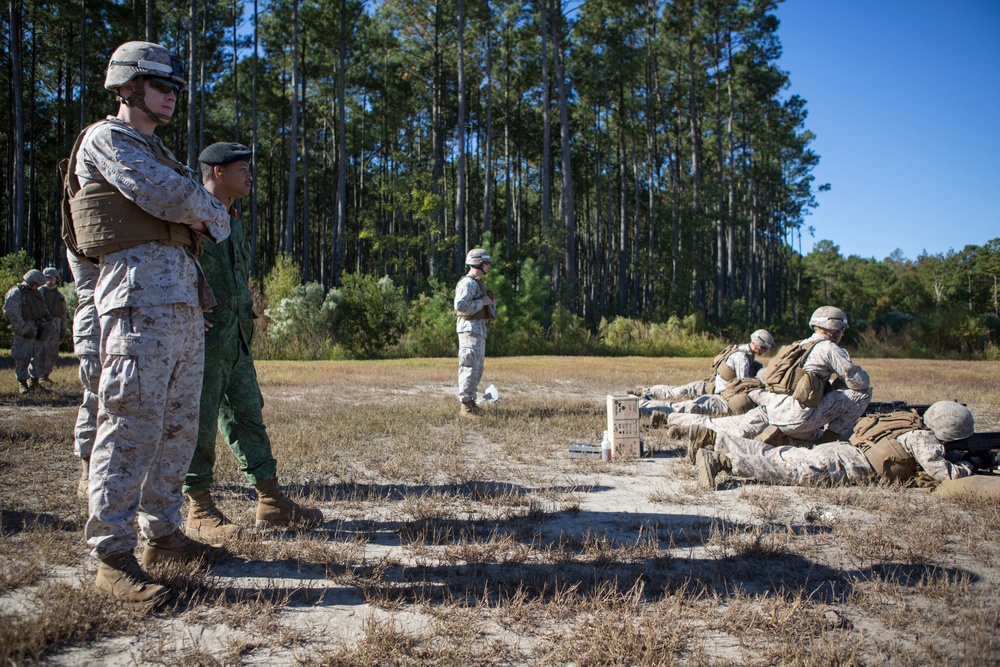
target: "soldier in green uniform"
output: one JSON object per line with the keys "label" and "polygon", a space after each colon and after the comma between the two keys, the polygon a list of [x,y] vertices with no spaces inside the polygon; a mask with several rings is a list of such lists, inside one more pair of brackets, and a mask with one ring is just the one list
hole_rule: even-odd
{"label": "soldier in green uniform", "polygon": [[276,477],[276,464],[262,417],[263,402],[253,362],[251,343],[255,328],[252,298],[249,289],[250,246],[246,228],[233,208],[235,201],[251,192],[252,175],[250,161],[253,151],[239,143],[221,142],[207,147],[200,156],[203,183],[231,212],[231,232],[229,238],[219,243],[205,242],[201,264],[218,303],[205,317],[209,326],[206,335],[205,372],[202,388],[198,442],[187,476],[184,489],[190,502],[186,531],[189,536],[212,543],[219,543],[239,529],[216,507],[211,494],[217,428],[238,460],[242,471],[258,493],[256,524],[258,528],[315,525],[323,521],[322,511],[297,505],[280,491]]}

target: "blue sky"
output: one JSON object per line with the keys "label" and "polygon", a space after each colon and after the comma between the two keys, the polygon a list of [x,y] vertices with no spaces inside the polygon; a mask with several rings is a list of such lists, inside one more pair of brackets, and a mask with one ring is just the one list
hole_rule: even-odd
{"label": "blue sky", "polygon": [[806,98],[809,115],[805,126],[817,135],[811,147],[822,157],[814,173],[817,183],[831,183],[832,191],[816,193],[819,204],[804,225],[815,227],[815,237],[803,234],[803,252],[808,252],[816,240],[831,239],[843,253],[882,259],[898,247],[911,260],[924,251],[934,254],[1000,238],[1000,0],[788,0],[777,8],[783,52],[779,65],[790,74],[790,92]]}

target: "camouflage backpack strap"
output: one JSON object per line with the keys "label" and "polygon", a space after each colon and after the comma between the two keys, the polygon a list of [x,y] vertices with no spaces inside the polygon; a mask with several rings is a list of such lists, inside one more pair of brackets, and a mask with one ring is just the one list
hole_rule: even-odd
{"label": "camouflage backpack strap", "polygon": [[732,354],[739,349],[739,345],[733,344],[728,346],[714,358],[712,363],[713,379],[715,375],[720,375],[724,381],[729,382],[736,379],[736,373],[729,365],[725,363]]}

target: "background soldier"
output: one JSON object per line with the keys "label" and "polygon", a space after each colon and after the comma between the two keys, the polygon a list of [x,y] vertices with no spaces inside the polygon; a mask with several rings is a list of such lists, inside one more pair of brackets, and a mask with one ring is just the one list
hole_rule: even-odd
{"label": "background soldier", "polygon": [[33,269],[23,275],[23,281],[9,290],[5,297],[4,312],[12,328],[13,336],[11,355],[14,360],[16,377],[20,386],[20,394],[24,395],[36,391],[48,391],[39,384],[39,379],[42,375],[40,361],[43,342],[47,337],[50,325],[50,316],[38,288],[45,283],[45,277],[41,271]]}
{"label": "background soldier", "polygon": [[733,380],[754,377],[760,369],[760,364],[755,363],[755,356],[773,347],[774,341],[773,337],[767,330],[759,329],[752,333],[748,344],[729,346],[718,355],[713,363],[712,376],[707,380],[698,380],[680,386],[658,385],[630,390],[628,393],[641,397],[649,407],[658,407],[674,402],[691,400],[710,393],[721,394]]}
{"label": "background soldier", "polygon": [[94,302],[94,292],[99,273],[97,264],[79,257],[67,250],[67,259],[74,278],[77,297],[77,306],[73,320],[74,352],[79,359],[79,379],[83,389],[82,401],[78,413],[74,433],[74,452],[81,460],[81,476],[78,485],[78,495],[86,499],[89,485],[89,465],[97,431],[98,395],[101,374],[100,345],[101,332],[99,319]]}
{"label": "background soldier", "polygon": [[458,397],[461,403],[460,414],[464,416],[475,416],[482,412],[476,403],[478,385],[483,373],[489,322],[497,316],[496,303],[492,293],[487,290],[482,280],[491,267],[490,256],[484,249],[469,250],[465,262],[470,272],[457,283],[454,305],[457,318],[456,328],[459,341]]}
{"label": "background soldier", "polygon": [[947,459],[944,444],[971,436],[974,432],[974,420],[970,410],[957,403],[942,400],[929,407],[922,419],[914,413],[893,413],[886,415],[872,415],[864,434],[859,433],[851,441],[820,444],[810,449],[790,446],[775,446],[721,432],[717,433],[714,449],[703,448],[697,451],[698,484],[701,488],[714,489],[717,474],[723,470],[735,476],[776,484],[807,485],[854,484],[878,477],[891,482],[908,483],[919,475],[926,476],[929,485],[974,474],[973,466],[965,462],[953,463]]}
{"label": "background soldier", "polygon": [[206,317],[210,327],[206,332],[205,355],[205,375],[201,395],[198,441],[186,478],[185,487],[190,503],[185,532],[191,537],[218,544],[238,529],[216,506],[211,494],[217,428],[238,461],[247,480],[256,487],[258,495],[256,522],[258,528],[286,527],[295,524],[306,526],[322,523],[323,517],[321,510],[299,506],[281,492],[276,477],[276,464],[262,417],[263,402],[254,366],[251,345],[255,327],[252,297],[249,288],[250,246],[245,227],[233,209],[235,201],[250,193],[252,181],[251,148],[235,143],[216,143],[205,149],[200,156],[204,186],[231,211],[231,233],[227,240],[216,243],[206,242],[201,262],[218,304]]}
{"label": "background soldier", "polygon": [[114,51],[109,64],[104,87],[115,92],[120,102],[118,114],[85,129],[77,140],[78,149],[71,156],[66,187],[70,194],[75,248],[87,257],[101,257],[94,301],[101,320],[101,373],[97,438],[91,455],[89,488],[90,512],[84,535],[99,562],[95,587],[125,602],[156,607],[170,598],[170,590],[152,580],[138,565],[132,552],[136,544],[135,518],[148,542],[141,557],[146,567],[158,562],[212,560],[223,552],[188,538],[181,530],[182,484],[195,447],[204,361],[204,309],[214,305],[194,257],[204,233],[219,242],[229,235],[229,213],[171,153],[154,134],[156,128],[171,121],[178,95],[186,85],[181,62],[162,46],[146,42],[127,42]]}
{"label": "background soldier", "polygon": [[50,389],[54,384],[49,377],[58,359],[58,355],[61,338],[67,327],[67,306],[65,298],[58,288],[60,279],[58,270],[52,267],[47,267],[43,272],[47,282],[38,290],[42,295],[52,319],[48,339],[39,342],[41,346],[40,363],[40,373],[39,384]]}

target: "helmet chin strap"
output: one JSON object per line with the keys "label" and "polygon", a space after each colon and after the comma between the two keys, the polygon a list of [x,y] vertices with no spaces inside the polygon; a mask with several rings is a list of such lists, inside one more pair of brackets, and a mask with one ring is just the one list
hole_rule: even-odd
{"label": "helmet chin strap", "polygon": [[133,93],[131,97],[126,99],[119,94],[118,98],[120,102],[131,108],[135,108],[145,112],[147,116],[157,124],[166,124],[170,122],[171,117],[164,114],[159,114],[149,109],[146,105],[144,99],[144,91],[141,84],[141,78],[137,77],[132,83],[139,82],[138,86],[133,85]]}

